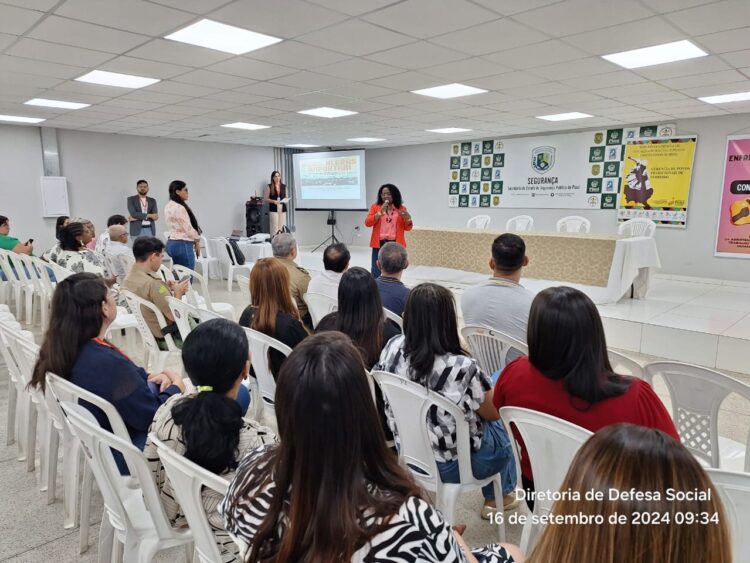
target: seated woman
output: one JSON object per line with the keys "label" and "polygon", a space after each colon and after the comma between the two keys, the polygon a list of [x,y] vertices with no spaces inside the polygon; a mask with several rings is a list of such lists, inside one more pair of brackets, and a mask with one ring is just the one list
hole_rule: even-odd
{"label": "seated woman", "polygon": [[[49,255],[49,260],[54,262],[60,266],[77,273],[84,272],[94,273],[104,278],[107,274],[103,256],[89,249],[85,245],[91,241],[91,231],[80,223],[71,223],[61,229],[60,250],[54,255]],[[115,278],[107,278],[108,285],[112,285]]]}
{"label": "seated woman", "polygon": [[[661,431],[627,424],[616,424],[600,430],[583,445],[574,458],[560,490],[579,492],[580,500],[568,498],[556,502],[552,510],[555,515],[574,522],[584,516],[601,517],[601,523],[588,524],[564,523],[546,526],[528,559],[528,563],[619,563],[623,562],[654,563],[702,563],[706,561],[732,562],[729,528],[718,491],[693,455],[679,443]],[[613,489],[623,492],[659,493],[659,499],[644,501],[631,496],[612,495]],[[682,493],[696,493],[695,500],[666,497],[667,489]],[[585,492],[601,493],[602,500],[586,499]],[[741,554],[735,554],[735,561],[747,561]]]}
{"label": "seated woman", "polygon": [[434,508],[410,475],[387,448],[379,425],[366,374],[359,352],[345,335],[335,332],[325,332],[308,338],[294,350],[281,369],[276,390],[276,412],[281,443],[256,449],[241,462],[227,495],[219,508],[227,530],[238,544],[245,562],[340,562],[383,561],[423,563],[493,561],[498,563],[522,560],[518,549],[511,546],[490,546],[472,554],[460,537]]}
{"label": "seated woman", "polygon": [[347,335],[360,350],[366,367],[370,369],[376,364],[385,345],[392,337],[401,334],[400,328],[393,322],[385,318],[379,290],[370,272],[361,267],[352,267],[342,274],[338,290],[338,310],[323,317],[316,328],[316,332],[336,330]]}
{"label": "seated woman", "polygon": [[[269,443],[277,443],[273,432],[254,421],[244,419],[237,398],[249,371],[248,344],[244,330],[234,322],[224,319],[214,319],[199,324],[184,341],[182,355],[185,370],[198,391],[192,394],[172,397],[158,409],[152,423],[144,452],[154,475],[166,513],[173,525],[182,527],[187,525],[150,435],[154,435],[172,449],[204,468],[231,480],[239,462],[250,450]],[[216,510],[223,497],[208,489],[203,489],[203,504],[216,537],[224,562],[239,562],[237,548],[224,530],[222,519]]]}
{"label": "seated woman", "polygon": [[57,254],[61,251],[60,242],[62,239],[62,231],[70,222],[70,218],[67,216],[60,216],[56,218],[55,235],[57,241],[54,246],[44,252],[41,257],[44,260],[48,262],[56,262]]}
{"label": "seated woman", "polygon": [[[292,349],[308,335],[300,320],[299,313],[293,301],[289,287],[289,273],[285,266],[276,258],[264,258],[256,262],[250,274],[250,289],[252,302],[242,313],[239,320],[241,326],[254,329],[278,340]],[[275,350],[270,350],[270,370],[276,378],[285,359],[283,354]]]}
{"label": "seated woman", "polygon": [[[376,369],[396,374],[414,381],[443,396],[461,408],[469,425],[472,469],[475,477],[481,479],[500,473],[502,478],[503,506],[507,511],[518,504],[513,495],[517,480],[515,462],[509,438],[492,403],[492,387],[489,377],[461,346],[457,325],[455,303],[450,290],[433,283],[423,283],[412,289],[406,303],[404,315],[404,335],[391,339],[383,350]],[[428,431],[442,481],[457,484],[459,477],[455,419],[443,409],[435,409],[428,419]],[[485,501],[481,511],[482,518],[490,519],[497,506],[492,483],[482,488]],[[398,431],[390,408],[386,403],[386,412],[398,443]]]}
{"label": "seated woman", "polygon": [[[117,308],[111,293],[100,276],[90,273],[78,273],[70,276],[57,284],[52,300],[49,323],[32,376],[31,384],[44,390],[46,373],[51,372],[112,403],[122,418],[134,444],[143,450],[148,429],[159,406],[173,395],[184,391],[184,384],[179,374],[169,370],[159,373],[149,374],[134,363],[118,349],[104,339],[109,327],[116,317]],[[85,404],[104,428],[111,429],[104,413],[96,406]],[[116,455],[121,470],[125,469],[121,457]]]}
{"label": "seated woman", "polygon": [[[536,410],[565,420],[594,432],[605,426],[620,422],[627,422],[661,430],[678,440],[679,436],[665,407],[650,386],[643,380],[615,374],[609,362],[604,332],[597,308],[585,294],[573,288],[563,286],[545,289],[537,295],[531,305],[527,336],[529,356],[516,359],[505,367],[495,387],[494,407],[513,406]],[[519,436],[514,432],[521,447],[521,466],[524,489],[533,490],[533,477],[527,453]],[[527,502],[532,509],[534,504]]]}

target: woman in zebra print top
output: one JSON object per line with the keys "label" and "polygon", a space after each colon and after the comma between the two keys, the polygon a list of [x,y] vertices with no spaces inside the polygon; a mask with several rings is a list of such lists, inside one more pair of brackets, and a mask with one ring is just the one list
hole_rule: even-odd
{"label": "woman in zebra print top", "polygon": [[241,462],[227,495],[219,508],[227,530],[238,545],[245,562],[311,563],[350,562],[362,563],[517,562],[508,551],[519,552],[511,546],[491,546],[472,552],[431,505],[420,488],[387,447],[371,394],[361,356],[348,337],[338,332],[325,332],[308,338],[295,348],[280,370],[275,398],[280,444],[263,446],[253,451]]}

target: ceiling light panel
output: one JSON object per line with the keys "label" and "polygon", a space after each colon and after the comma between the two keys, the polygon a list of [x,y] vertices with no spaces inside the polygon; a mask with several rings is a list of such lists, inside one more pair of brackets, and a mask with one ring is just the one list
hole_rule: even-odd
{"label": "ceiling light panel", "polygon": [[684,40],[664,44],[616,53],[602,56],[602,58],[625,68],[630,69],[638,68],[685,60],[706,56],[709,54],[702,50],[688,40]]}
{"label": "ceiling light panel", "polygon": [[282,39],[206,19],[204,19],[164,37],[167,39],[216,50],[236,55],[244,54],[282,41]]}

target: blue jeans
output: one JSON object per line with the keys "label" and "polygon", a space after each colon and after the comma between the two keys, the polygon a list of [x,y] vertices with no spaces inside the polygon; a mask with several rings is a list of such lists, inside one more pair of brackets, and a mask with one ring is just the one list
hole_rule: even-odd
{"label": "blue jeans", "polygon": [[150,225],[146,226],[142,226],[141,229],[140,234],[137,236],[149,236],[153,237],[156,236],[154,224],[152,222]]}
{"label": "blue jeans", "polygon": [[172,259],[174,265],[180,265],[193,270],[195,269],[195,260],[194,245],[191,241],[177,240],[170,240],[167,241],[166,250],[169,255]]}
{"label": "blue jeans", "polygon": [[380,248],[372,248],[371,271],[374,278],[380,277],[381,273],[377,265],[378,256]]}
{"label": "blue jeans", "polygon": [[[501,474],[502,491],[503,495],[508,495],[516,488],[517,480],[516,465],[510,440],[501,421],[484,422],[482,442],[479,450],[471,454],[472,471],[475,478],[482,479],[487,478],[497,473]],[[438,462],[437,464],[443,483],[459,483],[459,468],[457,459],[449,462]],[[485,500],[495,500],[493,484],[491,483],[481,488]]]}

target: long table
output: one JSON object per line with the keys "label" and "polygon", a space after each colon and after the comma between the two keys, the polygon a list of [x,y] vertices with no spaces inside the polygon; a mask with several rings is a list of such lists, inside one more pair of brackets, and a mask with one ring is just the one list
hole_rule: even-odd
{"label": "long table", "polygon": [[[616,302],[634,287],[634,297],[643,297],[648,289],[650,270],[661,266],[656,244],[652,237],[626,237],[604,234],[522,232],[518,234],[524,238],[529,264],[523,271],[524,279],[564,282],[568,284],[590,288],[589,294],[599,303]],[[465,273],[488,275],[492,243],[499,232],[441,228],[416,228],[406,234],[410,265],[417,266],[410,273],[411,277],[435,279],[448,282],[471,283],[478,278]]]}

